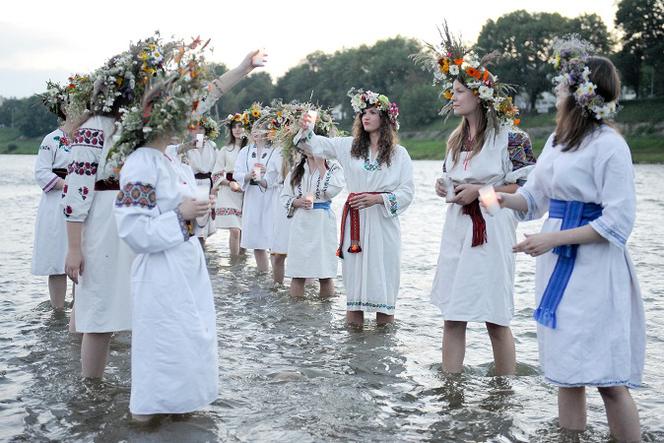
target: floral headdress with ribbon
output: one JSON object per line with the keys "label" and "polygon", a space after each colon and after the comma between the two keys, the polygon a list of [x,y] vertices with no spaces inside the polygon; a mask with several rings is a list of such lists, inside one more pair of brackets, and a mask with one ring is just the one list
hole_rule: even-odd
{"label": "floral headdress with ribbon", "polygon": [[199,127],[204,130],[204,135],[210,139],[214,140],[220,135],[219,125],[216,120],[207,115],[204,115],[197,118],[190,123],[189,129],[195,129]]}
{"label": "floral headdress with ribbon", "polygon": [[395,102],[390,102],[387,96],[368,90],[351,88],[347,94],[351,99],[351,105],[355,113],[360,113],[365,109],[369,107],[375,107],[386,113],[391,124],[398,130],[399,126],[398,118],[399,114],[399,108]]}
{"label": "floral headdress with ribbon", "polygon": [[597,86],[590,79],[591,72],[586,63],[594,49],[591,44],[575,36],[569,36],[562,39],[556,38],[553,42],[553,56],[550,61],[559,74],[552,79],[556,86],[566,86],[578,105],[585,111],[598,120],[612,118],[618,111],[617,100],[607,102],[603,97],[596,92]]}
{"label": "floral headdress with ribbon", "polygon": [[119,172],[127,156],[137,148],[166,135],[179,135],[185,131],[202,98],[207,92],[206,88],[210,72],[205,62],[204,51],[210,40],[201,46],[201,40],[197,39],[188,45],[181,41],[171,42],[163,47],[169,49],[160,51],[165,56],[160,67],[148,80],[140,103],[127,109],[121,109],[122,117],[118,124],[121,130],[120,135],[107,156],[107,164],[115,173]]}
{"label": "floral headdress with ribbon", "polygon": [[427,44],[427,51],[412,57],[416,63],[433,72],[434,80],[434,85],[439,85],[442,89],[440,96],[444,103],[440,111],[441,115],[448,116],[452,111],[453,84],[456,79],[471,90],[479,98],[484,109],[488,115],[494,115],[502,125],[517,125],[521,122],[517,117],[520,110],[514,105],[510,94],[515,92],[513,87],[498,80],[498,77],[488,70],[487,64],[498,56],[494,53],[489,54],[480,59],[474,51],[466,48],[459,37],[451,35],[446,20],[441,31],[441,42],[438,46]]}
{"label": "floral headdress with ribbon", "polygon": [[264,109],[260,103],[254,102],[250,107],[242,113],[246,115],[246,119],[243,120],[244,129],[248,132],[250,132],[255,122],[259,120],[262,116],[264,112]]}

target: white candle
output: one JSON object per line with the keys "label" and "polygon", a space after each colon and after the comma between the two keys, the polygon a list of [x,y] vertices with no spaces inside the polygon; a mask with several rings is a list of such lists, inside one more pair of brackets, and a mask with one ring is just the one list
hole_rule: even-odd
{"label": "white candle", "polygon": [[482,204],[490,215],[495,215],[501,208],[497,198],[497,195],[492,185],[486,185],[479,189],[479,199]]}
{"label": "white candle", "polygon": [[442,179],[446,190],[446,202],[450,203],[453,202],[456,196],[455,193],[455,189],[453,181],[447,174],[445,174]]}
{"label": "white candle", "polygon": [[314,110],[309,110],[307,113],[310,119],[309,123],[308,124],[309,129],[313,130],[315,125],[316,119],[317,121],[318,112]]}
{"label": "white candle", "polygon": [[264,67],[267,62],[267,56],[265,48],[261,48],[256,55],[253,56],[252,60],[252,64],[257,67],[262,67],[263,65]]}
{"label": "white candle", "polygon": [[196,139],[195,146],[199,148],[203,147],[204,138],[204,134],[196,134]]}
{"label": "white candle", "polygon": [[260,181],[262,177],[262,171],[260,166],[259,165],[255,165],[253,169],[255,176],[255,181]]}
{"label": "white candle", "polygon": [[313,208],[314,196],[312,193],[308,193],[304,198],[306,201],[311,203],[313,205],[309,209]]}
{"label": "white candle", "polygon": [[210,190],[208,186],[204,185],[197,185],[196,188],[195,195],[194,193],[194,198],[199,201],[209,201],[210,195]]}

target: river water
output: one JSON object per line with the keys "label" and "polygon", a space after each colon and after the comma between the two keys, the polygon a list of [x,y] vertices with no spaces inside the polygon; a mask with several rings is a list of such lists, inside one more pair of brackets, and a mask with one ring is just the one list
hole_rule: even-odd
{"label": "river water", "polygon": [[[438,309],[428,303],[443,222],[443,203],[434,194],[431,186],[440,166],[439,162],[415,161],[416,200],[403,217],[401,288],[394,325],[382,328],[369,321],[361,332],[344,326],[345,302],[341,280],[337,279],[338,295],[330,300],[320,300],[312,286],[304,300],[291,301],[286,288],[273,289],[269,276],[257,275],[252,257],[241,263],[229,263],[226,232],[216,233],[209,241],[206,253],[216,301],[219,345],[220,393],[218,400],[204,411],[179,417],[166,417],[146,428],[129,420],[130,334],[119,334],[113,341],[107,375],[102,382],[83,382],[79,377],[79,342],[65,331],[69,313],[54,313],[49,307],[46,279],[30,275],[33,227],[40,191],[32,177],[34,156],[0,156],[0,224],[5,232],[0,238],[0,441],[134,441],[138,442],[241,441],[493,441],[565,441],[602,442],[609,437],[601,399],[596,391],[588,390],[588,430],[577,437],[560,433],[557,424],[556,388],[546,384],[538,370],[535,324],[532,319],[534,259],[518,255],[513,330],[516,341],[518,373],[515,377],[491,377],[492,352],[483,324],[469,324],[465,372],[459,376],[447,377],[440,372],[442,323]],[[641,284],[647,317],[647,356],[643,388],[632,391],[640,412],[644,441],[664,441],[664,284],[662,280],[664,237],[663,165],[636,165],[638,217],[629,245]],[[538,231],[541,221],[521,224],[519,234]]]}

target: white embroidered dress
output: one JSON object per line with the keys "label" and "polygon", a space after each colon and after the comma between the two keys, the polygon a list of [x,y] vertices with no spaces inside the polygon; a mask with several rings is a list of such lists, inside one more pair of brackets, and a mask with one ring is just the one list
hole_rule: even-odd
{"label": "white embroidered dress", "polygon": [[[513,295],[515,260],[512,248],[516,241],[517,219],[512,210],[502,210],[492,217],[481,207],[482,216],[486,224],[486,243],[473,247],[473,223],[470,216],[462,212],[463,206],[453,203],[448,203],[440,246],[439,257],[431,294],[431,302],[440,309],[445,320],[470,322],[488,322],[509,327],[514,311]],[[523,180],[533,168],[534,160],[522,162],[524,167],[515,169],[510,151],[511,144],[518,143],[522,149],[527,146],[531,158],[530,142],[525,132],[502,130],[494,138],[493,131],[488,132],[482,149],[468,160],[471,152],[461,152],[459,160],[455,165],[450,154],[445,159],[445,169],[455,185],[464,183],[500,186]]]}
{"label": "white embroidered dress", "polygon": [[[602,215],[589,224],[604,238],[607,242],[579,245],[573,270],[556,313],[557,325],[556,330],[537,324],[540,363],[546,379],[557,386],[639,386],[641,382],[644,365],[646,335],[644,312],[637,276],[628,252],[626,242],[632,230],[636,213],[636,200],[633,169],[629,148],[622,137],[608,126],[603,126],[583,141],[580,149],[563,153],[560,146],[553,147],[553,135],[549,138],[533,172],[525,186],[519,190],[528,202],[528,214],[520,214],[524,220],[542,217],[548,210],[550,199],[600,204],[603,209]],[[536,258],[536,305],[538,305],[557,261],[557,255],[548,252]],[[541,232],[560,231],[561,220],[548,218],[544,224]]]}
{"label": "white embroidered dress", "polygon": [[177,209],[184,195],[194,196],[194,177],[156,149],[143,147],[131,154],[122,168],[120,180],[122,191],[118,194],[115,204],[115,216],[120,237],[125,240],[138,255],[133,263],[131,275],[134,317],[132,335],[131,388],[130,409],[133,414],[185,413],[194,411],[214,401],[218,394],[218,374],[216,320],[212,289],[203,252],[198,239],[189,236],[185,223]]}
{"label": "white embroidered dress", "polygon": [[113,143],[112,136],[115,131],[114,119],[108,117],[96,116],[87,120],[76,133],[72,141],[71,150],[72,161],[69,166],[63,196],[64,213],[67,222],[83,223],[82,238],[83,271],[79,278],[74,306],[76,319],[76,331],[83,333],[98,333],[131,330],[131,303],[129,279],[130,269],[134,255],[125,242],[120,240],[112,213],[117,190],[95,191],[95,182],[115,178],[114,173],[105,167],[107,153]]}
{"label": "white embroidered dress", "polygon": [[[215,166],[217,156],[216,145],[211,141],[206,138],[202,148],[193,148],[187,151],[185,155],[185,163],[189,165],[195,175],[209,175],[209,178],[196,178],[197,186],[202,187],[207,186],[211,192],[212,180],[211,176]],[[206,238],[211,235],[216,231],[216,226],[211,214],[197,218],[195,225],[195,236]]]}
{"label": "white embroidered dress", "polygon": [[365,160],[351,156],[352,137],[328,138],[312,134],[308,143],[313,154],[318,157],[337,159],[343,168],[348,193],[375,192],[382,193],[383,204],[376,205],[359,211],[360,239],[361,252],[357,253],[346,252],[350,245],[350,221],[346,220],[347,225],[342,246],[344,253],[342,264],[343,281],[347,297],[347,310],[352,311],[378,312],[390,315],[394,314],[400,281],[401,234],[398,216],[406,210],[412,201],[414,193],[412,163],[407,151],[403,146],[397,145],[392,156],[391,166],[380,165],[372,158]]}
{"label": "white embroidered dress", "polygon": [[329,168],[322,177],[317,168],[312,174],[307,163],[303,166],[305,171],[301,181],[294,189],[291,185],[291,173],[287,176],[281,196],[281,201],[287,212],[292,214],[290,225],[290,236],[288,246],[288,259],[286,264],[285,275],[289,277],[323,279],[337,277],[338,259],[335,254],[338,244],[336,217],[333,209],[311,209],[295,208],[292,204],[295,199],[305,197],[309,194],[313,194],[315,203],[330,203],[333,198],[342,191],[345,184],[342,168],[336,161],[329,161]]}
{"label": "white embroidered dress", "polygon": [[65,273],[64,267],[67,250],[67,236],[65,222],[62,210],[61,191],[54,188],[60,178],[52,170],[57,169],[66,169],[70,162],[70,149],[69,142],[62,130],[58,129],[45,136],[41,143],[35,164],[35,180],[43,191],[40,200],[35,225],[32,262],[32,275],[61,275]]}
{"label": "white embroidered dress", "polygon": [[288,251],[289,240],[290,236],[290,228],[291,220],[288,216],[287,210],[281,202],[280,198],[284,185],[284,172],[283,158],[280,147],[273,148],[278,151],[275,155],[275,161],[271,162],[268,168],[267,175],[271,182],[276,182],[273,203],[273,212],[274,218],[272,239],[272,243],[270,247],[270,252],[274,254],[279,254],[286,255]]}
{"label": "white embroidered dress", "polygon": [[[235,228],[240,229],[242,221],[242,212],[243,192],[237,192],[232,190],[228,185],[220,186],[215,209],[216,217],[215,222],[217,228]],[[213,181],[217,184],[222,180],[229,178],[233,175],[236,161],[241,148],[235,145],[231,146],[223,146],[217,153],[213,176]]]}
{"label": "white embroidered dress", "polygon": [[[269,250],[272,246],[272,241],[274,226],[274,199],[278,197],[276,191],[278,184],[278,177],[273,174],[267,174],[267,171],[273,171],[272,162],[280,162],[280,153],[275,149],[269,146],[263,147],[259,153],[254,143],[243,148],[238,155],[234,169],[234,176],[244,192],[241,247],[249,249]],[[266,168],[265,179],[267,183],[267,188],[244,180],[251,173],[256,163],[262,163]]]}

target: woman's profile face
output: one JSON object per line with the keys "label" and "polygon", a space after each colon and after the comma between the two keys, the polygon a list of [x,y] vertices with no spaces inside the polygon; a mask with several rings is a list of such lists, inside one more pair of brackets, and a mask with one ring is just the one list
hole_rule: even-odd
{"label": "woman's profile face", "polygon": [[475,95],[471,89],[467,87],[457,80],[455,80],[453,84],[453,98],[452,96],[453,110],[454,114],[458,116],[464,116],[472,114],[477,111],[480,102],[479,98]]}

